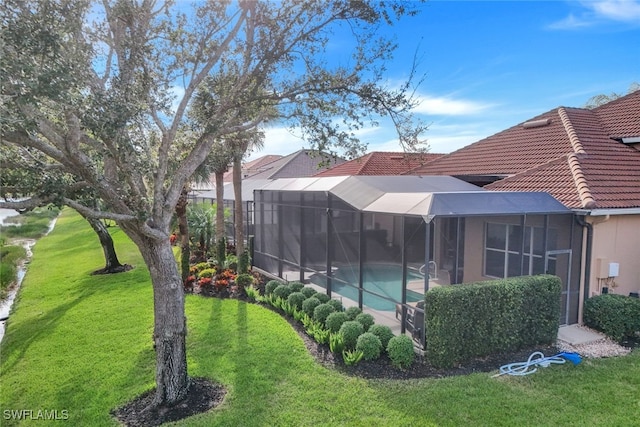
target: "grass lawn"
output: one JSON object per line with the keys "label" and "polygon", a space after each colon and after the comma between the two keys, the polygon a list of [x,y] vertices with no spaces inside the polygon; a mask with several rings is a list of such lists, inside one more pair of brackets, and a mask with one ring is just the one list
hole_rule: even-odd
{"label": "grass lawn", "polygon": [[[406,381],[363,380],[339,374],[317,364],[287,321],[268,309],[234,300],[207,299],[188,294],[186,303],[189,331],[187,341],[190,374],[222,383],[229,391],[223,404],[213,411],[181,421],[175,425],[194,426],[444,426],[476,425],[497,426],[585,425],[616,426],[638,425],[640,414],[640,351],[618,358],[585,361],[579,365],[554,366],[527,377],[492,377],[488,374]],[[116,275],[91,277],[89,273],[104,264],[100,244],[86,221],[71,211],[65,209],[52,233],[39,241],[0,349],[0,425],[18,425],[18,421],[6,419],[9,410],[48,410],[67,411],[69,425],[96,426],[118,425],[108,412],[154,386],[154,355],[152,347],[152,293],[148,273],[135,247],[117,227],[111,229],[120,260],[136,266],[134,270]],[[19,425],[48,425],[62,422],[34,420]]]}

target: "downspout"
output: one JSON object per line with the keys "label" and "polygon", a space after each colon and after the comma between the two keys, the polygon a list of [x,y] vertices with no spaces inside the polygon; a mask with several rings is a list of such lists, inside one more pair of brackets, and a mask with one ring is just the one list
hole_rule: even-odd
{"label": "downspout", "polygon": [[584,270],[585,276],[585,282],[584,297],[585,301],[589,296],[590,286],[591,263],[593,235],[593,226],[585,220],[583,216],[575,215],[576,222],[581,226],[587,230],[587,238],[585,251],[585,255],[586,261]]}

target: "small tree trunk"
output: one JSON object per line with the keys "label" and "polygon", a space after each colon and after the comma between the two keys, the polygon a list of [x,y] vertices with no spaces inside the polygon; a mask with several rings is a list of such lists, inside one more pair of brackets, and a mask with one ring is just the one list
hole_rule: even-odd
{"label": "small tree trunk", "polygon": [[216,242],[225,237],[224,209],[224,172],[219,172],[215,171],[216,189]]}
{"label": "small tree trunk", "polygon": [[182,284],[171,246],[168,239],[162,241],[154,240],[144,237],[137,236],[136,242],[149,269],[154,291],[154,332],[153,336],[156,354],[156,382],[157,386],[154,405],[171,405],[185,398],[189,387],[189,378],[187,374],[186,345],[186,319],[184,309],[184,293]]}
{"label": "small tree trunk", "polygon": [[120,263],[115,250],[113,240],[104,224],[98,219],[84,217],[98,236],[100,243],[102,247],[105,260],[105,268],[98,270],[93,274],[107,274],[125,271],[125,266]]}
{"label": "small tree trunk", "polygon": [[233,182],[235,201],[235,216],[234,221],[236,254],[239,255],[244,252],[244,227],[243,229],[244,222],[242,192],[242,156],[235,156],[233,163]]}

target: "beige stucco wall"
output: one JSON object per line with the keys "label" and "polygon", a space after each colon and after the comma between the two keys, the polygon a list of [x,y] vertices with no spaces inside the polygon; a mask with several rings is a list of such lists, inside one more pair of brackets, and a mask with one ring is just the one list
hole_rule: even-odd
{"label": "beige stucco wall", "polygon": [[[609,263],[619,263],[619,276],[613,279],[616,285],[613,289],[609,286],[609,292],[628,296],[630,292],[640,292],[640,215],[612,215],[608,217],[604,216],[589,217],[587,221],[593,225],[593,244],[589,296],[600,294],[603,280],[600,276],[606,274],[599,271],[599,265],[604,264],[607,268]],[[599,262],[601,258],[604,262]]]}

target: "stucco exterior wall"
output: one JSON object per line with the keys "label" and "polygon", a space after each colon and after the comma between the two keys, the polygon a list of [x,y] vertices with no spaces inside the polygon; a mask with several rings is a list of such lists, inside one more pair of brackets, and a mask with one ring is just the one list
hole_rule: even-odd
{"label": "stucco exterior wall", "polygon": [[616,286],[609,286],[609,292],[628,296],[630,292],[640,292],[640,215],[613,215],[611,216],[603,216],[589,217],[588,221],[593,225],[593,241],[589,296],[600,295],[603,286],[607,285],[605,276],[608,271],[608,263],[619,263],[619,276],[609,280],[614,282]]}

